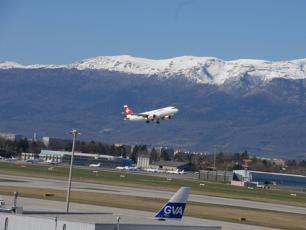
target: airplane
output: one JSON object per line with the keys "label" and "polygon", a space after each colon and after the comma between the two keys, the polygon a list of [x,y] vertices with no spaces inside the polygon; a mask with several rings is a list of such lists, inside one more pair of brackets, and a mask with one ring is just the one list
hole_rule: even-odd
{"label": "airplane", "polygon": [[90,164],[89,167],[100,167],[101,165],[101,163],[96,163],[98,164]]}
{"label": "airplane", "polygon": [[181,170],[181,171],[178,169],[174,170],[170,170],[166,171],[166,173],[175,174],[184,174],[185,173],[184,170]]}
{"label": "airplane", "polygon": [[143,171],[155,173],[161,173],[166,171],[152,168],[144,168]]}
{"label": "airplane", "polygon": [[45,161],[45,163],[49,164],[54,165],[58,163],[57,161],[48,159],[48,160]]}
{"label": "airplane", "polygon": [[150,121],[158,123],[160,123],[160,120],[171,119],[173,118],[174,114],[178,112],[179,111],[176,107],[172,107],[172,106],[162,108],[155,110],[139,113],[133,113],[133,112],[128,105],[124,105],[123,107],[124,111],[123,113],[125,118],[124,119],[124,120],[133,121],[146,121],[146,123],[149,123]]}
{"label": "airplane", "polygon": [[127,166],[118,166],[114,169],[122,170],[135,171],[139,170],[138,169],[137,167]]}
{"label": "airplane", "polygon": [[160,221],[164,221],[168,219],[171,220],[181,220],[184,214],[184,212],[186,205],[190,192],[190,188],[188,187],[181,187],[171,198],[155,215],[154,218]]}
{"label": "airplane", "polygon": [[114,169],[121,170],[125,170],[126,168],[122,166],[118,166]]}

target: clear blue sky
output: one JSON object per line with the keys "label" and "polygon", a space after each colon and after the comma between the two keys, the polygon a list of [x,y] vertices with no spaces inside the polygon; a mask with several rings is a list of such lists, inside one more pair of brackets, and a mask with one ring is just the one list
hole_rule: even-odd
{"label": "clear blue sky", "polygon": [[102,55],[113,55],[126,54],[157,59],[186,55],[205,56],[212,56],[228,60],[243,58],[252,58],[274,60],[285,60],[302,58],[306,57],[306,1],[298,0],[166,0],[88,0],[81,1],[75,0],[52,0],[48,1],[36,0],[0,0],[0,60],[10,60],[26,64],[35,63],[47,63],[64,64],[86,58]]}

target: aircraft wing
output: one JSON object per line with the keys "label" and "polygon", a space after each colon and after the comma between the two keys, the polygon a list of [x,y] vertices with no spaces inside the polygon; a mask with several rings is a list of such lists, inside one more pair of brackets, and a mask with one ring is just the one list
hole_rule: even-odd
{"label": "aircraft wing", "polygon": [[149,116],[149,114],[138,113],[134,113],[133,115],[140,116],[146,118],[150,117]]}

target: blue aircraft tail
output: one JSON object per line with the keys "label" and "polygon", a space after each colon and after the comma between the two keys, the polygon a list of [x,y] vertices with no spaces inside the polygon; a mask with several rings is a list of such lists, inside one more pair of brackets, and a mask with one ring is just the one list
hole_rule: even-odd
{"label": "blue aircraft tail", "polygon": [[190,187],[181,187],[171,198],[159,211],[155,216],[155,219],[162,220],[170,219],[177,220],[181,220],[184,214],[185,207],[187,202],[190,191]]}

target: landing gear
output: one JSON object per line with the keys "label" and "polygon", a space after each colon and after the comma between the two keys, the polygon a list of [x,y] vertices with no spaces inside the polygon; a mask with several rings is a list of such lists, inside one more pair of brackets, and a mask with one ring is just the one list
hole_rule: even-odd
{"label": "landing gear", "polygon": [[161,122],[158,120],[155,122],[158,124]]}
{"label": "landing gear", "polygon": [[146,123],[150,123],[150,121],[148,120],[146,120]]}

